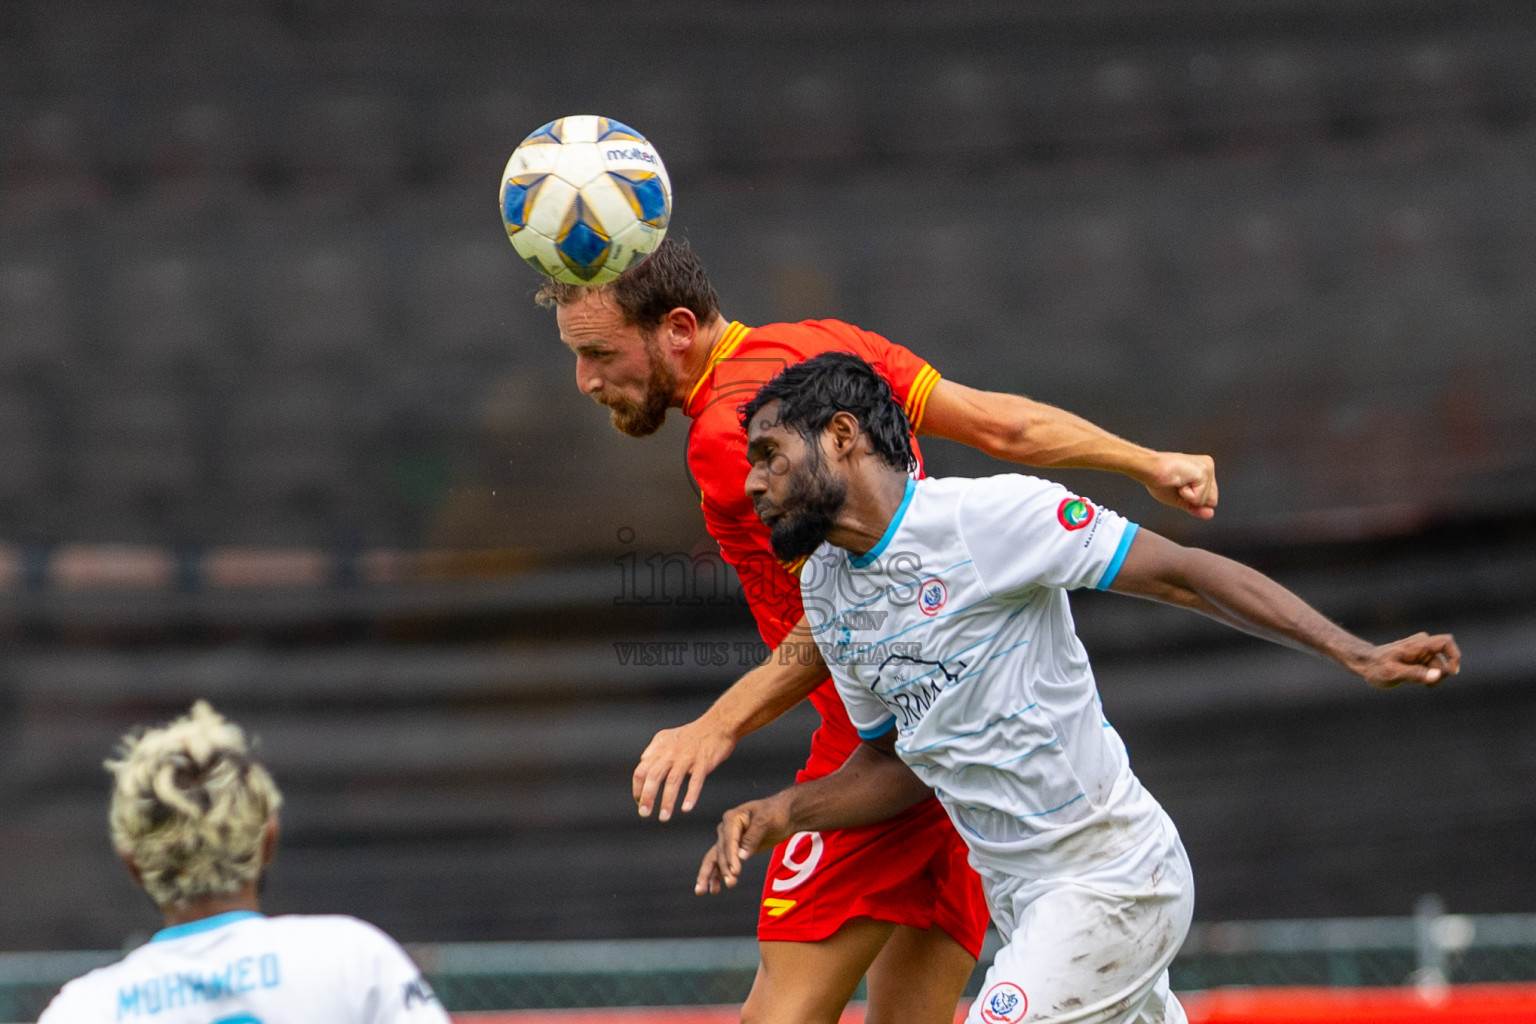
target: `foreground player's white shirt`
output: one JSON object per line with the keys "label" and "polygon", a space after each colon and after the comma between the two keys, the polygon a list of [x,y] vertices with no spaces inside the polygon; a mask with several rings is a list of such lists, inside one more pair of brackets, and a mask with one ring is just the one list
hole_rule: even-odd
{"label": "foreground player's white shirt", "polygon": [[1109,586],[1129,548],[1137,526],[1046,481],[1014,474],[977,479],[946,478],[909,481],[905,499],[878,545],[861,558],[824,544],[801,572],[806,614],[856,729],[867,739],[897,729],[896,752],[934,789],[972,851],[972,861],[982,873],[1031,878],[1067,877],[1096,870],[1173,826],[1131,772],[1124,744],[1104,719],[1085,650],[1075,634],[1066,589]]}
{"label": "foreground player's white shirt", "polygon": [[269,918],[252,912],[233,912],[165,929],[119,962],[91,972],[67,984],[42,1015],[38,1024],[102,1024],[128,1021],[173,1024],[445,1024],[450,1020],[413,962],[393,940],[371,924],[346,916],[281,916]]}

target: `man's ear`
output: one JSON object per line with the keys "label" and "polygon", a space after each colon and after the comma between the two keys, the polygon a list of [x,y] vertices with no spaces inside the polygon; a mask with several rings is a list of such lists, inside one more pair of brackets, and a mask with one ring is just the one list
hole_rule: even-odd
{"label": "man's ear", "polygon": [[664,350],[681,354],[690,348],[699,330],[698,320],[694,313],[685,307],[677,307],[668,312],[657,329],[657,341]]}
{"label": "man's ear", "polygon": [[851,413],[845,410],[840,410],[834,414],[825,429],[831,446],[831,452],[834,456],[846,458],[859,449],[859,443],[863,438],[863,433],[857,418]]}

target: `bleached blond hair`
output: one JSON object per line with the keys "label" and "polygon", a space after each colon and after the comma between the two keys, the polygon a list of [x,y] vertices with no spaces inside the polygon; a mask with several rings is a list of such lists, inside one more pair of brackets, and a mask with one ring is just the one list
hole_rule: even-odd
{"label": "bleached blond hair", "polygon": [[111,839],[118,853],[137,866],[144,887],[159,906],[183,906],[207,897],[231,895],[260,876],[264,829],[283,801],[270,773],[252,758],[244,731],[215,712],[208,702],[199,699],[188,714],[164,726],[124,735],[117,757],[104,763],[116,780],[109,813]]}

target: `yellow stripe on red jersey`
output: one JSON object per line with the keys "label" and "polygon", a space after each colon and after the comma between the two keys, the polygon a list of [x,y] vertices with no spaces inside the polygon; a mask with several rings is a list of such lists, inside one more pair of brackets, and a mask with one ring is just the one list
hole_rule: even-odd
{"label": "yellow stripe on red jersey", "polygon": [[941,378],[940,374],[930,366],[926,366],[919,373],[910,390],[905,407],[906,412],[911,428],[915,432],[920,428],[926,409],[926,404],[933,389]]}
{"label": "yellow stripe on red jersey", "polygon": [[711,377],[716,366],[722,361],[730,357],[740,345],[751,329],[737,321],[731,321],[727,327],[725,332],[712,348],[708,357],[705,370],[690,392],[684,404],[685,411],[691,405],[695,397]]}
{"label": "yellow stripe on red jersey", "polygon": [[781,561],[780,564],[789,574],[798,578],[809,556],[801,556],[800,558],[787,562]]}

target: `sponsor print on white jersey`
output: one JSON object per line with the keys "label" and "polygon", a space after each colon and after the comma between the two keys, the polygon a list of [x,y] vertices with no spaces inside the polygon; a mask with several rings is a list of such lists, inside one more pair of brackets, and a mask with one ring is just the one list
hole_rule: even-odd
{"label": "sponsor print on white jersey", "polygon": [[1111,585],[1138,527],[1048,481],[1018,474],[975,479],[942,478],[908,481],[906,496],[879,544],[862,557],[826,544],[806,563],[801,579],[806,615],[855,727],[868,739],[896,729],[896,751],[936,793],[970,847],[978,869],[1009,875],[1048,876],[1094,870],[1155,833],[1167,816],[1132,774],[1123,743],[1104,718],[1086,652],[1076,636],[1066,590]]}
{"label": "sponsor print on white jersey", "polygon": [[129,1021],[161,1024],[446,1024],[450,1021],[427,982],[400,946],[374,926],[348,916],[265,916],[251,912],[233,912],[165,929],[120,961],[70,981],[42,1014],[38,1024],[102,1024]]}

